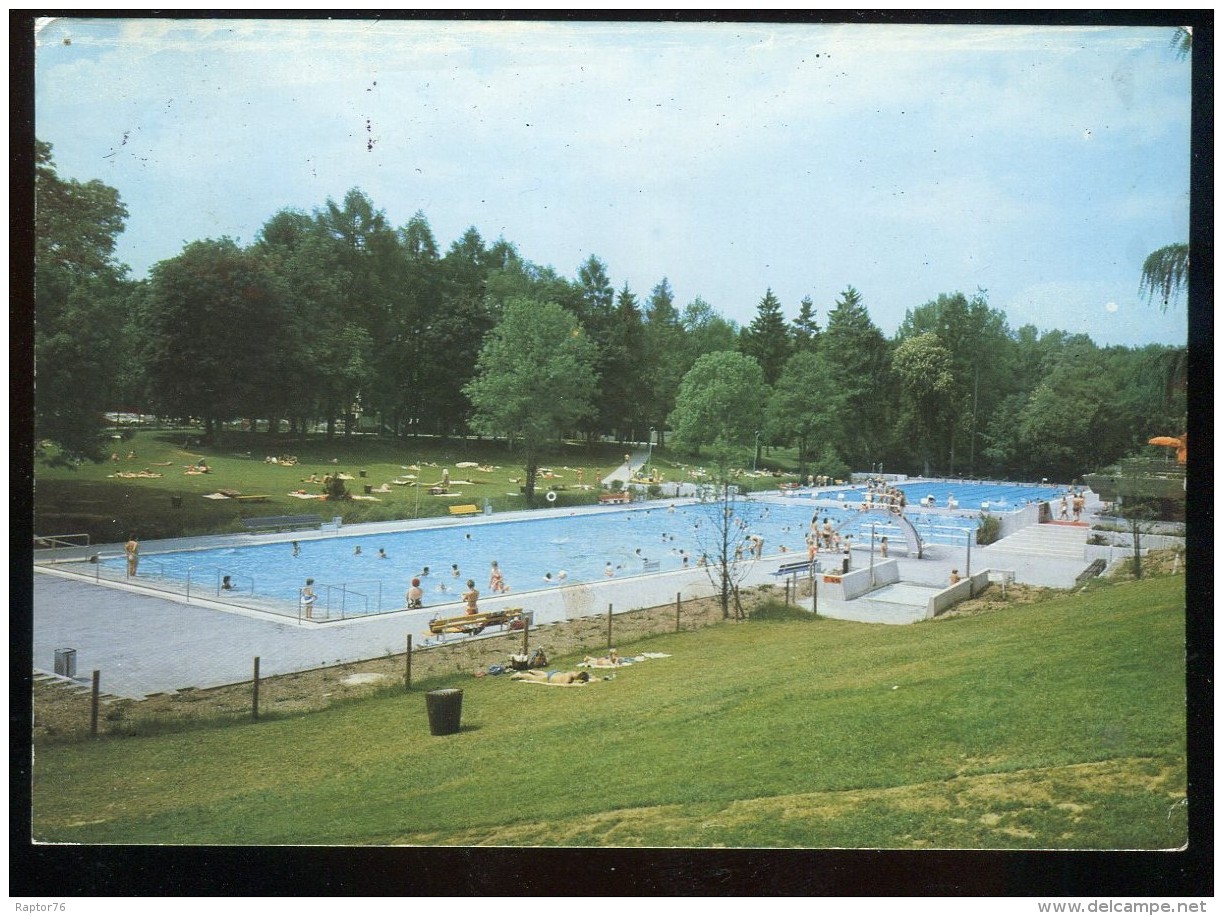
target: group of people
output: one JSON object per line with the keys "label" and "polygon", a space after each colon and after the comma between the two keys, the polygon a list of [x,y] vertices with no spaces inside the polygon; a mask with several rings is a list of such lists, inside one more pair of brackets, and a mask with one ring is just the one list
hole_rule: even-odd
{"label": "group of people", "polygon": [[[429,576],[429,566],[424,566],[420,574],[412,578],[405,596],[406,607],[410,609],[422,608],[424,593],[421,579]],[[466,615],[475,615],[479,613],[478,606],[480,595],[474,579],[468,578],[465,583],[465,590],[460,595]],[[498,562],[494,560],[491,564],[489,588],[495,595],[510,591],[506,583]],[[456,562],[450,567],[451,578],[461,579],[461,570]],[[447,591],[449,590],[443,583],[438,590]],[[567,576],[563,571],[559,576]]]}
{"label": "group of people", "polygon": [[872,481],[868,483],[862,506],[864,512],[875,506],[883,507],[902,515],[908,502],[904,491],[883,481],[876,482]]}
{"label": "group of people", "polygon": [[1075,491],[1070,495],[1063,494],[1060,503],[1059,519],[1064,520],[1069,519],[1073,514],[1073,521],[1077,522],[1081,521],[1081,517],[1085,506],[1085,494],[1081,491]]}

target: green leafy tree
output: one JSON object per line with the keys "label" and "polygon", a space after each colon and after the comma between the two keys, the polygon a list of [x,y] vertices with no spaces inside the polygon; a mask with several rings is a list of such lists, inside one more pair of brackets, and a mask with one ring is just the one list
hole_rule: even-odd
{"label": "green leafy tree", "polygon": [[[353,369],[361,370],[350,390],[340,391],[338,408],[344,421],[346,434],[353,431],[354,407],[388,407],[384,393],[398,390],[402,382],[399,368],[405,358],[403,258],[399,237],[382,212],[364,192],[354,188],[346,194],[341,205],[330,199],[316,214],[318,227],[333,246],[331,257],[347,278],[339,290],[338,319],[344,322],[343,332],[331,335],[333,340],[341,342],[362,330],[368,343],[361,363],[342,362],[343,370],[332,375],[333,384],[348,379]],[[332,414],[329,418],[329,432],[333,429]]]}
{"label": "green leafy tree", "polygon": [[130,296],[125,280],[126,268],[114,259],[115,245],[128,214],[116,190],[96,180],[83,183],[58,176],[49,143],[35,141],[35,298],[34,349],[36,388],[34,406],[35,442],[51,441],[59,447],[56,461],[83,458],[98,460],[103,456],[105,413],[118,391],[119,366],[133,362],[127,346]]}
{"label": "green leafy tree", "polygon": [[152,270],[144,320],[147,331],[146,367],[156,402],[165,413],[203,418],[207,434],[219,439],[221,421],[242,417],[274,415],[293,394],[283,381],[290,376],[300,342],[281,284],[257,252],[242,249],[230,238],[189,243],[179,256],[157,263]]}
{"label": "green leafy tree", "polygon": [[712,445],[721,450],[741,448],[752,442],[760,424],[759,404],[768,394],[763,372],[755,359],[735,351],[723,351],[702,355],[683,378],[669,422],[675,440],[683,447],[698,452],[704,445]]}
{"label": "green leafy tree", "polygon": [[1014,366],[1015,343],[1003,312],[989,308],[984,291],[979,291],[970,301],[963,293],[941,294],[934,300],[908,312],[898,331],[897,340],[901,342],[924,333],[935,333],[949,355],[952,380],[943,427],[937,433],[940,449],[947,457],[947,473],[954,474],[957,469],[957,456],[967,460],[969,473],[974,475],[979,434],[999,400],[1016,391]]}
{"label": "green leafy tree", "polygon": [[1134,417],[1126,412],[1115,395],[1122,382],[1106,354],[1087,341],[1079,344],[1036,387],[1019,415],[1019,442],[1031,475],[1066,481],[1074,480],[1087,472],[1113,463],[1137,443],[1142,432],[1150,430],[1148,425],[1136,426]]}
{"label": "green leafy tree", "polygon": [[953,378],[950,355],[936,334],[927,332],[906,340],[898,346],[893,356],[893,368],[901,386],[901,399],[906,409],[903,417],[914,436],[914,441],[922,462],[924,476],[931,474],[931,458],[935,451],[935,440],[949,411],[948,402],[953,393]]}
{"label": "green leafy tree", "polygon": [[758,361],[763,370],[766,383],[770,385],[775,383],[789,357],[791,348],[789,329],[783,314],[780,302],[769,288],[757,307],[757,313],[750,325],[740,333],[740,350]]}
{"label": "green leafy tree", "polygon": [[281,383],[294,392],[285,410],[293,430],[303,430],[308,419],[326,418],[328,436],[335,433],[335,417],[346,414],[369,379],[373,344],[366,324],[350,315],[350,292],[352,273],[344,264],[339,246],[316,215],[286,209],[275,214],[262,228],[256,244],[264,264],[278,279],[287,301],[292,305],[289,321],[279,338],[293,332],[300,342],[281,349],[289,357],[282,368]]}
{"label": "green leafy tree", "polygon": [[598,380],[592,368],[593,347],[572,314],[556,303],[519,299],[507,303],[500,322],[486,338],[477,362],[475,377],[463,388],[473,407],[470,424],[479,434],[508,437],[523,453],[526,475],[526,498],[533,503],[542,446],[572,429],[591,413]]}
{"label": "green leafy tree", "polygon": [[683,330],[684,350],[683,356],[684,372],[692,366],[700,356],[711,353],[737,349],[738,331],[735,323],[724,318],[708,303],[699,296],[685,306],[681,314],[680,323]]}
{"label": "green leafy tree", "polygon": [[767,410],[767,429],[770,441],[779,444],[795,444],[798,454],[798,470],[801,477],[807,474],[813,446],[833,440],[844,409],[845,396],[827,362],[817,353],[800,351],[791,356],[772,391]]}

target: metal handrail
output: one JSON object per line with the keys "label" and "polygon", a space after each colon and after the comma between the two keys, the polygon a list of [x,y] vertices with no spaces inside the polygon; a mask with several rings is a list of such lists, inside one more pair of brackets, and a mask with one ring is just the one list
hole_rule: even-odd
{"label": "metal handrail", "polygon": [[[60,547],[73,548],[88,547],[91,543],[89,533],[74,533],[49,536],[34,536],[34,550],[47,549],[52,550],[51,561],[52,565],[57,562],[57,552]],[[83,543],[75,543],[65,540],[69,538],[83,538]],[[48,547],[39,547],[45,543]]]}

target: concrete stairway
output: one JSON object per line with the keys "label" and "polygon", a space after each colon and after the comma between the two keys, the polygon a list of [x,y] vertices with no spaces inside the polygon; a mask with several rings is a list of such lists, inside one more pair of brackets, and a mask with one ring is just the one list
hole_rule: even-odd
{"label": "concrete stairway", "polygon": [[1045,523],[1029,526],[984,548],[983,552],[988,556],[995,554],[1023,555],[1072,560],[1085,560],[1084,550],[1089,532],[1089,527],[1052,524]]}

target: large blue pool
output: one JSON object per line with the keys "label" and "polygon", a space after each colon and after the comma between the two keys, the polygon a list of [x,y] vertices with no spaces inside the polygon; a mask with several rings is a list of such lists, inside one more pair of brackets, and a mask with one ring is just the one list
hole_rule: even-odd
{"label": "large blue pool", "polygon": [[[717,556],[717,503],[653,503],[646,507],[577,515],[556,513],[524,520],[500,521],[486,519],[382,534],[340,533],[333,537],[301,539],[296,554],[292,542],[280,539],[265,544],[158,552],[149,544],[141,558],[140,576],[191,583],[192,594],[219,594],[223,576],[230,576],[234,597],[249,596],[295,603],[307,578],[312,578],[320,600],[331,606],[342,600],[347,614],[375,613],[402,607],[412,577],[421,576],[425,607],[455,603],[470,577],[484,596],[489,596],[491,564],[496,561],[512,594],[603,580],[609,569],[616,578],[697,567],[701,553]],[[843,536],[852,534],[857,544],[869,543],[872,530],[898,544],[904,534],[881,514],[860,512],[861,489],[825,490],[820,496],[845,505],[829,507],[814,503],[808,490],[786,500],[776,496],[736,502],[734,531],[739,538],[751,533],[763,536],[765,556],[786,551],[805,556],[804,537],[814,516],[830,519]],[[904,485],[911,510],[907,513],[926,543],[962,544],[975,529],[984,501],[1003,512],[1034,499],[1052,500],[1060,491],[1053,489],[922,483]],[[943,508],[950,493],[959,501],[959,512],[922,512],[916,503],[929,494]],[[102,561],[113,573],[123,569],[120,557]]]}

